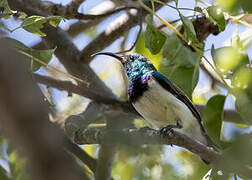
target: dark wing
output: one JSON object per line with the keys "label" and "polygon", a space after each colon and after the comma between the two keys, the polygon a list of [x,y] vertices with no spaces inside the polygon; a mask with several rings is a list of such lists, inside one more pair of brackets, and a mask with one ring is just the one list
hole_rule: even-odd
{"label": "dark wing", "polygon": [[178,99],[184,103],[190,110],[195,117],[200,123],[201,126],[201,117],[199,113],[196,108],[191,101],[184,93],[183,91],[179,89],[176,85],[171,82],[167,77],[160,73],[156,71],[152,73],[152,76],[159,82],[161,86],[167,90],[172,94]]}
{"label": "dark wing", "polygon": [[171,93],[181,101],[187,106],[198,121],[202,131],[203,131],[203,134],[206,138],[208,146],[210,146],[217,150],[219,149],[217,145],[210,139],[203,127],[201,123],[201,117],[195,106],[194,106],[189,98],[184,94],[182,90],[181,90],[167,78],[167,77],[160,73],[156,71],[152,73],[152,76],[160,83],[162,87],[169,91]]}

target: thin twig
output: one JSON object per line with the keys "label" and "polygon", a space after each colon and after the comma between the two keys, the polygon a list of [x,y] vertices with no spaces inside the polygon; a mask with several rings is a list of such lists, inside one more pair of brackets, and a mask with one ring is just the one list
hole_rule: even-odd
{"label": "thin twig", "polygon": [[[137,16],[138,18],[139,14],[139,11],[136,15],[132,14],[125,16],[125,18],[119,23],[113,26],[113,28],[109,27],[109,33],[107,29],[98,36],[83,49],[81,54],[81,58],[80,58],[82,63],[86,63],[86,64],[90,63],[92,59],[91,55],[97,52],[101,51],[113,42],[124,34],[124,32],[126,32],[139,23]],[[147,11],[143,11],[142,16],[143,19],[148,13]],[[149,5],[149,0],[146,0],[142,2]],[[162,7],[161,5],[157,5],[156,8],[157,9],[161,8]],[[170,0],[164,0],[164,2],[168,2]]]}
{"label": "thin twig", "polygon": [[34,74],[34,79],[38,82],[46,85],[52,87],[54,87],[60,90],[65,90],[69,92],[67,93],[73,93],[78,94],[85,97],[95,100],[97,102],[101,102],[107,104],[118,104],[123,102],[116,99],[110,98],[106,96],[102,96],[98,94],[94,91],[90,91],[90,89],[83,86],[76,85],[74,84],[70,81],[63,81],[52,78],[47,76],[43,76],[38,74]]}
{"label": "thin twig", "polygon": [[139,13],[140,13],[138,17],[139,21],[139,30],[135,40],[131,47],[127,50],[122,51],[115,53],[118,54],[122,54],[128,52],[130,52],[135,46],[138,40],[139,39],[142,32],[142,10],[143,9],[139,8]]}

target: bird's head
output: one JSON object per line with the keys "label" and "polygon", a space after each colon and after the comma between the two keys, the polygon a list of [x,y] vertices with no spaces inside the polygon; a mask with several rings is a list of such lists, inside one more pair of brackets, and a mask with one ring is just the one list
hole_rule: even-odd
{"label": "bird's head", "polygon": [[121,62],[126,72],[129,77],[139,75],[143,75],[149,72],[156,71],[156,70],[152,63],[145,57],[137,53],[135,53],[128,55],[119,56],[115,54],[108,52],[102,52],[92,55],[94,56],[101,55],[105,55],[110,56],[115,58]]}

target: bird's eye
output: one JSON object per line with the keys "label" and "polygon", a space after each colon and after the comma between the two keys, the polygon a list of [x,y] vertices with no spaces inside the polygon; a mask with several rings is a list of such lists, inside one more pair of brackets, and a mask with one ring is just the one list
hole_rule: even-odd
{"label": "bird's eye", "polygon": [[139,69],[138,67],[136,70],[137,72],[141,70]]}

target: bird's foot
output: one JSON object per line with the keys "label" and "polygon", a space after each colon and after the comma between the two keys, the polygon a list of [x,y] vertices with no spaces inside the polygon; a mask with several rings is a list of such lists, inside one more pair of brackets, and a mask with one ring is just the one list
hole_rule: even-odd
{"label": "bird's foot", "polygon": [[180,129],[183,127],[179,125],[169,125],[165,127],[164,127],[159,130],[159,133],[164,136],[169,136],[173,134],[173,128],[177,128]]}

